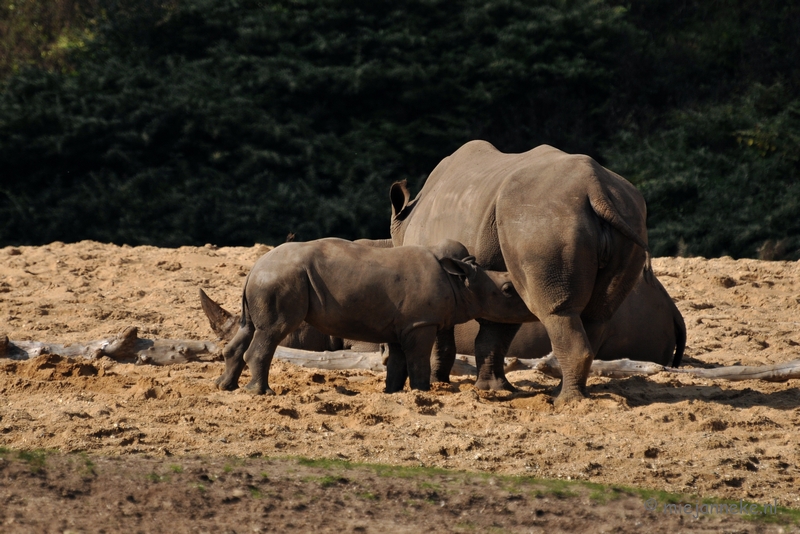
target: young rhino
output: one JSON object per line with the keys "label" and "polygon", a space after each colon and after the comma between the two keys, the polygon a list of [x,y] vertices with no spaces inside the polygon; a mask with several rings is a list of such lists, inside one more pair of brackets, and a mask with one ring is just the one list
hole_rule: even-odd
{"label": "young rhino", "polygon": [[240,329],[224,349],[225,371],[215,382],[223,390],[235,390],[246,361],[253,377],[244,389],[255,394],[274,394],[268,384],[268,374],[275,349],[279,343],[305,321],[325,334],[361,341],[391,344],[387,367],[386,393],[403,389],[407,376],[413,389],[428,390],[430,386],[430,355],[438,330],[481,317],[500,322],[519,322],[533,318],[515,290],[507,273],[483,270],[466,257],[464,245],[448,239],[433,247],[412,246],[393,248],[375,248],[335,238],[327,238],[311,242],[282,244],[260,258],[247,277],[243,294]]}

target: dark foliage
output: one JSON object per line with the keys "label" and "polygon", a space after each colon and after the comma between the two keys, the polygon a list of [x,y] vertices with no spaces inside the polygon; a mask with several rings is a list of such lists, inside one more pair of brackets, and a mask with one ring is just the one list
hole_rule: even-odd
{"label": "dark foliage", "polygon": [[274,2],[195,0],[167,8],[155,3],[136,9],[110,9],[95,38],[75,60],[75,71],[68,74],[31,69],[9,80],[0,105],[0,158],[4,172],[0,205],[4,220],[0,242],[29,243],[90,238],[105,241],[161,244],[278,242],[291,230],[305,240],[326,235],[384,237],[388,230],[388,185],[406,177],[418,184],[442,157],[470,138],[487,137],[506,150],[522,150],[546,141],[577,151],[591,151],[602,130],[602,108],[611,90],[613,65],[626,31],[617,11],[585,2],[566,7],[560,3],[415,1],[395,2]]}
{"label": "dark foliage", "polygon": [[[567,151],[587,153],[639,184],[649,201],[651,240],[657,253],[798,256],[797,169],[800,68],[792,59],[799,50],[798,8],[764,2],[652,2],[468,0],[322,1],[188,0],[58,0],[64,30],[24,37],[31,43],[74,36],[61,59],[14,70],[4,81],[0,98],[0,245],[90,240],[159,245],[280,243],[290,231],[305,240],[323,236],[384,237],[388,234],[388,185],[401,178],[418,187],[438,161],[469,139],[483,138],[505,151],[523,151],[545,142]],[[31,14],[39,3],[25,0]]]}

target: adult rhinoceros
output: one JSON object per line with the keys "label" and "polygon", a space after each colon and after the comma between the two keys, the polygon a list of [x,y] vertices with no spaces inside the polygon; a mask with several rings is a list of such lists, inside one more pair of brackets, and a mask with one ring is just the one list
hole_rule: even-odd
{"label": "adult rhinoceros", "polygon": [[[640,274],[651,274],[647,244],[645,199],[630,183],[585,155],[570,155],[545,144],[522,154],[503,154],[488,142],[472,140],[437,165],[413,201],[404,182],[393,183],[391,190],[392,216],[390,231],[394,245],[433,245],[445,238],[461,241],[484,268],[509,272],[513,283],[534,316],[545,326],[564,376],[556,405],[585,397],[586,378],[605,325],[633,287]],[[504,375],[503,358],[519,325],[482,321],[475,345],[478,374],[476,388],[515,390]],[[447,382],[456,355],[452,329],[440,332],[432,359],[432,380]]]}
{"label": "adult rhinoceros", "polygon": [[[679,367],[685,350],[686,338],[685,322],[679,310],[656,276],[647,281],[642,276],[607,324],[595,353],[595,359],[604,360],[626,359],[651,362],[666,366]],[[548,335],[540,322],[530,322],[522,325],[514,337],[506,357],[527,358],[538,358],[546,356],[552,349]],[[479,330],[479,324],[473,320],[454,327],[457,354],[474,355],[474,343]]]}

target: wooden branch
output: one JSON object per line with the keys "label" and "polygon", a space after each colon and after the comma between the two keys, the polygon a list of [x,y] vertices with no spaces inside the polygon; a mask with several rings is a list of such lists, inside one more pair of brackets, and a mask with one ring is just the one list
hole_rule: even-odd
{"label": "wooden branch", "polygon": [[689,374],[700,378],[715,379],[721,379],[731,381],[751,380],[755,379],[773,382],[782,382],[800,378],[800,360],[762,366],[734,366],[705,369],[665,368],[664,371],[676,374]]}
{"label": "wooden branch", "polygon": [[[209,342],[189,340],[151,340],[138,338],[138,328],[129,327],[116,337],[83,344],[62,345],[30,341],[9,341],[7,337],[0,335],[0,356],[18,360],[28,359],[43,354],[56,354],[66,357],[79,357],[91,359],[107,356],[122,363],[161,365],[199,361],[220,360],[221,347]],[[648,376],[663,372],[688,375],[700,378],[734,381],[749,380],[759,380],[779,382],[800,378],[800,360],[764,366],[737,366],[702,369],[671,368],[648,362],[641,362],[624,359],[612,361],[593,361],[589,375],[616,378],[623,378],[636,375]],[[278,346],[274,356],[275,359],[303,367],[331,370],[361,369],[379,372],[385,370],[382,354],[377,352],[358,352],[350,351],[314,352]],[[506,359],[506,372],[517,370],[535,370],[550,377],[561,378],[561,367],[551,353],[546,357],[538,359]],[[474,357],[458,355],[450,375],[454,376],[477,375]]]}
{"label": "wooden branch", "polygon": [[[709,369],[677,368],[667,367],[654,363],[623,359],[608,361],[593,360],[590,372],[590,376],[601,376],[613,378],[623,378],[636,375],[643,376],[650,376],[661,372],[690,375],[698,378],[715,379],[731,381],[749,380],[753,379],[774,382],[783,382],[793,379],[800,379],[800,360],[764,366],[728,366]],[[506,360],[506,372],[523,369],[530,369],[539,371],[546,375],[557,378],[561,378],[561,368],[552,353],[544,358],[527,360],[514,358]]]}
{"label": "wooden branch", "polygon": [[315,352],[278,346],[274,355],[274,359],[294,364],[303,367],[329,370],[362,369],[378,372],[386,370],[381,353],[375,352],[357,352],[346,350],[335,351]]}
{"label": "wooden branch", "polygon": [[94,359],[107,356],[122,363],[164,365],[194,361],[218,359],[219,350],[213,343],[189,340],[151,340],[138,338],[138,328],[130,327],[114,338],[90,342],[86,344],[72,344],[68,345],[26,341],[9,341],[4,344],[0,342],[0,357],[6,357],[17,360],[25,360],[44,354],[57,354],[65,357]]}
{"label": "wooden branch", "polygon": [[[635,361],[627,359],[607,361],[593,360],[589,376],[600,376],[614,378],[623,378],[636,375],[643,375],[648,376],[667,370],[664,366],[650,362]],[[548,376],[558,378],[562,377],[560,365],[552,353],[543,358],[533,359],[526,359],[510,358],[506,359],[505,372],[528,369],[538,371]]]}

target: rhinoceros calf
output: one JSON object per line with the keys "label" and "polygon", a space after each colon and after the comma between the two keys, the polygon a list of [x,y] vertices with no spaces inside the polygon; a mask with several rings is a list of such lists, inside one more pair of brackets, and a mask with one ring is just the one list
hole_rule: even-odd
{"label": "rhinoceros calf", "polygon": [[[629,359],[639,361],[650,361],[661,365],[679,367],[684,352],[686,340],[686,327],[682,316],[669,295],[654,275],[649,282],[640,276],[634,288],[608,323],[600,340],[595,358],[601,360]],[[507,352],[507,356],[521,358],[540,358],[552,351],[551,343],[543,324],[539,321],[522,324]],[[456,351],[460,354],[475,355],[475,341],[480,326],[475,320],[455,326],[455,337]]]}
{"label": "rhinoceros calf", "polygon": [[335,238],[328,238],[304,243],[285,243],[260,257],[247,277],[242,300],[242,317],[239,330],[224,350],[225,371],[215,382],[223,390],[235,390],[246,361],[253,377],[244,389],[255,394],[274,394],[267,383],[270,366],[277,344],[305,321],[324,334],[368,342],[389,344],[386,392],[400,391],[409,377],[412,389],[428,390],[430,386],[430,353],[438,331],[478,317],[498,321],[519,322],[532,320],[532,316],[514,288],[507,273],[483,270],[471,262],[453,258],[465,254],[463,245],[448,239],[433,247],[374,248]]}

